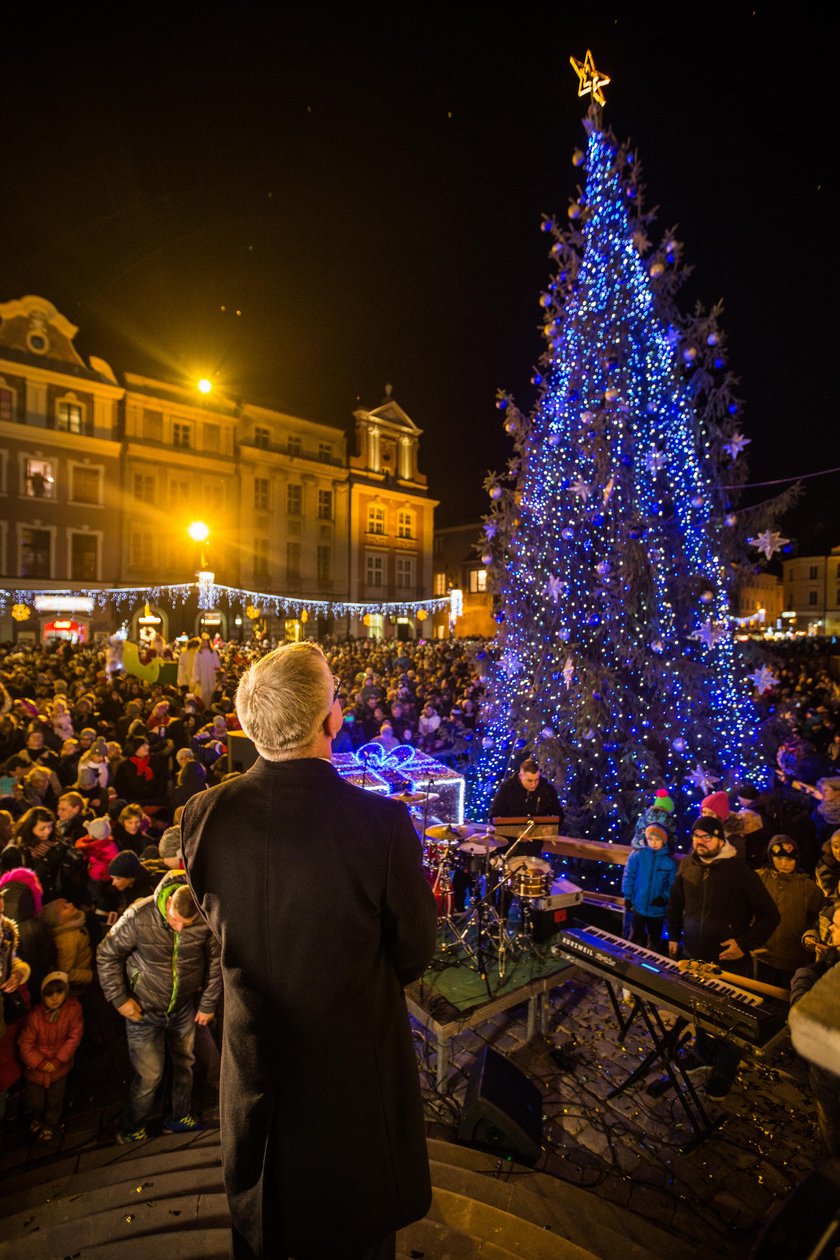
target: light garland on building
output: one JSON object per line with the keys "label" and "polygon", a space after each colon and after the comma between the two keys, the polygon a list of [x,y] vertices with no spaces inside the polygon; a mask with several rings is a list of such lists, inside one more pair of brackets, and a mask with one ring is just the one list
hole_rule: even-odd
{"label": "light garland on building", "polygon": [[239,604],[255,611],[257,617],[266,615],[299,617],[304,610],[312,617],[381,615],[389,617],[417,616],[421,612],[434,613],[450,607],[450,596],[419,600],[391,601],[371,601],[317,600],[296,596],[287,596],[217,584],[211,572],[202,572],[197,583],[130,587],[114,587],[73,591],[68,588],[45,590],[21,590],[0,588],[0,614],[4,614],[10,603],[16,607],[28,607],[25,602],[39,597],[62,596],[90,601],[89,608],[121,607],[127,604],[159,604],[163,601],[182,604],[197,593],[200,609],[216,608],[222,601],[228,606]]}

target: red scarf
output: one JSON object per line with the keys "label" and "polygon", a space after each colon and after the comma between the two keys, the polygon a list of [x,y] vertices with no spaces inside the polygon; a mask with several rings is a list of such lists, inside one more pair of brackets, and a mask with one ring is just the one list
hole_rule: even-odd
{"label": "red scarf", "polygon": [[153,773],[149,763],[149,758],[142,758],[132,755],[129,759],[134,765],[139,776],[150,782],[153,778]]}

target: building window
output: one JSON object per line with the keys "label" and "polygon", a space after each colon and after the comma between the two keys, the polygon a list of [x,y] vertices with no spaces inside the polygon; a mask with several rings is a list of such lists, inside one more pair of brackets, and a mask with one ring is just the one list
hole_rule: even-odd
{"label": "building window", "polygon": [[61,431],[79,434],[85,433],[84,420],[84,409],[79,403],[72,401],[59,401],[56,406],[56,428]]}
{"label": "building window", "polygon": [[810,565],[809,568],[809,575],[808,573],[809,580],[816,580],[818,577],[818,565]]}
{"label": "building window", "polygon": [[286,572],[287,580],[299,580],[300,574],[301,544],[296,541],[288,541],[286,548]]}
{"label": "building window", "polygon": [[302,486],[299,484],[287,484],[287,514],[291,516],[300,516],[302,513]]}
{"label": "building window", "polygon": [[255,510],[268,510],[269,506],[269,494],[270,490],[268,478],[255,477],[254,482],[254,500],[253,505]]}
{"label": "building window", "polygon": [[441,535],[434,537],[433,546],[433,554],[437,556],[443,554],[443,539]]}
{"label": "building window", "polygon": [[487,591],[487,571],[483,568],[470,570],[468,576],[468,589],[470,593],[482,593]]}
{"label": "building window", "polygon": [[300,437],[289,436],[288,440],[288,444],[287,448],[289,456],[295,457],[300,455],[302,450],[302,445]]}
{"label": "building window", "polygon": [[333,510],[333,494],[331,490],[318,490],[317,505],[317,517],[321,520],[332,520]]}
{"label": "building window", "polygon": [[154,562],[154,537],[152,533],[147,531],[132,531],[130,535],[129,552],[129,563],[134,568],[144,568],[152,566]]}
{"label": "building window", "polygon": [[55,481],[52,464],[48,461],[33,458],[25,460],[25,483],[24,492],[26,496],[42,499],[55,499]]}
{"label": "building window", "polygon": [[99,538],[97,534],[81,532],[71,532],[70,580],[86,582],[94,582],[98,580],[99,572]]}
{"label": "building window", "polygon": [[220,427],[218,424],[205,422],[203,428],[204,446],[206,451],[211,452],[218,452],[220,448]]}
{"label": "building window", "polygon": [[254,541],[253,564],[253,572],[254,578],[267,579],[269,575],[269,540],[265,538],[256,538]]}
{"label": "building window", "polygon": [[322,462],[329,462],[332,457],[332,444],[320,442],[318,446],[318,459]]}
{"label": "building window", "polygon": [[367,532],[371,534],[385,535],[385,511],[384,507],[373,504],[369,504],[367,512]]}
{"label": "building window", "polygon": [[414,557],[396,557],[396,586],[399,588],[408,588],[414,585]]}
{"label": "building window", "polygon": [[189,500],[189,482],[186,480],[172,480],[169,484],[169,500],[172,507],[184,506],[188,504]]}
{"label": "building window", "polygon": [[332,547],[324,545],[318,545],[317,550],[317,578],[320,583],[326,583],[331,580],[332,572]]}
{"label": "building window", "polygon": [[414,515],[412,511],[403,510],[398,513],[398,521],[397,534],[398,538],[409,539],[414,538]]}
{"label": "building window", "polygon": [[818,602],[818,592],[813,590],[809,592],[808,600],[809,606],[816,606]]}
{"label": "building window", "polygon": [[366,582],[368,586],[383,587],[385,583],[384,578],[384,563],[385,559],[382,555],[368,554],[366,557]]}
{"label": "building window", "polygon": [[183,449],[189,448],[191,444],[190,424],[183,422],[176,422],[173,423],[173,447]]}
{"label": "building window", "polygon": [[163,442],[163,417],[162,412],[151,409],[143,408],[141,432],[144,440],[159,442]]}
{"label": "building window", "polygon": [[81,465],[71,465],[71,485],[70,498],[72,502],[95,505],[102,505],[102,468]]}
{"label": "building window", "polygon": [[141,502],[152,503],[155,501],[155,495],[156,491],[155,482],[155,477],[152,475],[135,473],[132,480],[132,492],[134,499]]}
{"label": "building window", "polygon": [[438,597],[445,596],[447,592],[447,576],[445,572],[436,572],[434,575],[434,595]]}
{"label": "building window", "polygon": [[52,574],[51,563],[52,536],[50,531],[26,527],[21,530],[20,539],[20,559],[19,570],[21,578],[50,578]]}
{"label": "building window", "polygon": [[0,385],[0,421],[11,421],[14,419],[15,402],[15,393],[4,385]]}
{"label": "building window", "polygon": [[260,449],[269,449],[270,446],[271,434],[268,428],[257,426],[254,431],[254,445]]}

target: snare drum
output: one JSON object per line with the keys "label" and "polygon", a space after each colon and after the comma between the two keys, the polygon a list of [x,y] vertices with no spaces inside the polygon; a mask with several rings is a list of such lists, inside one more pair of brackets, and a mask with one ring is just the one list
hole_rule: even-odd
{"label": "snare drum", "polygon": [[512,858],[507,883],[512,893],[521,898],[538,898],[549,895],[553,876],[551,865],[542,859],[528,856]]}

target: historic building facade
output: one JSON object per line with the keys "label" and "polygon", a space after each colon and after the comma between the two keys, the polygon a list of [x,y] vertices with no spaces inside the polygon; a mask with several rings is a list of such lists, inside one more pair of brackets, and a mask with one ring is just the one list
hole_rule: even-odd
{"label": "historic building facade", "polygon": [[434,632],[436,637],[443,638],[453,634],[458,637],[481,636],[494,637],[497,627],[493,614],[493,597],[487,588],[487,568],[481,561],[479,551],[482,535],[482,527],[479,521],[471,524],[441,528],[435,531],[433,549],[433,592],[435,596],[449,595],[453,590],[457,592],[454,610],[445,610],[434,615]]}
{"label": "historic building facade", "polygon": [[[0,617],[0,639],[36,640],[55,632],[89,637],[110,632],[126,620],[133,638],[144,621],[167,639],[205,627],[232,638],[243,634],[260,601],[200,610],[194,595],[173,604],[154,596],[156,586],[193,583],[199,570],[211,570],[218,584],[249,592],[331,601],[415,600],[430,596],[434,504],[418,466],[419,429],[390,396],[376,411],[355,413],[357,451],[349,457],[345,429],[126,371],[119,376],[101,359],[84,362],[72,344],[77,331],[46,299],[32,296],[0,306],[0,586],[34,594],[18,612],[25,620]],[[345,617],[318,623],[319,631],[414,635],[423,624],[413,618],[389,621]],[[138,600],[117,610],[97,605],[95,592],[116,586],[137,588]],[[261,627],[276,636],[306,634],[303,624],[265,616]],[[197,520],[208,526],[207,540],[194,541],[187,529]],[[67,590],[81,596],[68,605]]]}
{"label": "historic building facade", "polygon": [[836,546],[826,555],[799,556],[783,562],[784,615],[790,627],[821,635],[835,635],[840,633],[840,546]]}

